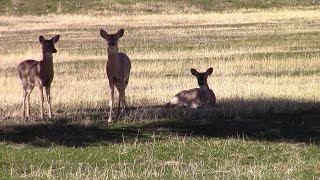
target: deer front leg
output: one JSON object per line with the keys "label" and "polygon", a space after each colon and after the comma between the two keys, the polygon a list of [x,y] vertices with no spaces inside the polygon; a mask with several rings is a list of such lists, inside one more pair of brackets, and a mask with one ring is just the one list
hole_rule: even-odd
{"label": "deer front leg", "polygon": [[49,108],[48,106],[49,111],[48,114],[49,114],[49,118],[52,118],[51,107],[51,103],[50,90],[50,86],[46,86],[45,88],[46,96],[46,100],[48,104]]}
{"label": "deer front leg", "polygon": [[129,78],[125,80],[123,87],[123,92],[121,94],[121,99],[120,97],[121,101],[122,105],[121,104],[122,108],[122,112],[125,112],[127,109],[126,110],[127,106],[125,98],[125,90],[128,84],[129,80]]}
{"label": "deer front leg", "polygon": [[110,106],[109,115],[108,122],[112,122],[112,115],[114,100],[114,87],[113,83],[111,83],[109,82],[110,93],[110,97],[109,106]]}
{"label": "deer front leg", "polygon": [[[126,109],[125,93],[125,89],[121,89],[123,90],[119,92],[119,103],[121,106],[121,113],[124,113]],[[119,110],[120,112],[120,108],[119,106]]]}
{"label": "deer front leg", "polygon": [[119,115],[125,112],[126,105],[125,98],[125,92],[126,84],[121,84],[119,85],[118,83],[118,86],[116,86],[118,90],[119,94],[119,99],[118,112],[118,116],[121,116]]}
{"label": "deer front leg", "polygon": [[118,104],[117,117],[121,116],[120,115],[120,96],[119,98]]}
{"label": "deer front leg", "polygon": [[39,90],[40,100],[41,108],[40,106],[41,115],[41,119],[44,119],[44,107],[43,103],[44,103],[43,91],[43,87],[41,86],[39,86]]}

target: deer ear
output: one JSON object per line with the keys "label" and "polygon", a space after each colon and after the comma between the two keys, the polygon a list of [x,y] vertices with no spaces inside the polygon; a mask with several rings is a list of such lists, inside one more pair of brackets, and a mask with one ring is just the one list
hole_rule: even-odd
{"label": "deer ear", "polygon": [[108,39],[108,33],[102,29],[101,28],[100,33],[101,37],[105,39]]}
{"label": "deer ear", "polygon": [[119,38],[123,36],[124,34],[124,29],[120,29],[117,33],[117,38]]}
{"label": "deer ear", "polygon": [[41,34],[39,37],[39,42],[42,44],[45,40],[45,39]]}
{"label": "deer ear", "polygon": [[206,73],[208,76],[212,74],[213,70],[212,66],[211,68],[207,69]]}
{"label": "deer ear", "polygon": [[50,40],[54,43],[55,43],[59,40],[60,36],[61,35],[57,35],[55,36]]}
{"label": "deer ear", "polygon": [[191,72],[194,76],[198,76],[198,71],[196,69],[192,68],[191,67]]}

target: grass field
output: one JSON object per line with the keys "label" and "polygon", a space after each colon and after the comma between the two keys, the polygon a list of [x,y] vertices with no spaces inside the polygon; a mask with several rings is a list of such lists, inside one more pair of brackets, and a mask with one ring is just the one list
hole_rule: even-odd
{"label": "grass field", "polygon": [[[235,10],[231,12],[210,12],[185,14],[181,12],[170,14],[139,13],[111,15],[83,14],[49,14],[40,16],[28,15],[18,16],[4,15],[0,17],[0,171],[0,178],[97,179],[293,179],[320,179],[320,112],[320,12],[314,8],[287,8],[249,11]],[[14,67],[24,59],[41,59],[39,35],[50,37],[58,33],[62,36],[56,46],[57,52],[54,56],[55,77],[52,86],[52,99],[54,118],[40,121],[39,100],[37,89],[31,94],[31,112],[33,116],[30,120],[21,120],[22,90]],[[110,32],[115,32],[121,28],[125,29],[124,37],[119,41],[120,50],[128,54],[132,61],[132,71],[127,92],[128,112],[112,124],[106,125],[108,104],[107,99],[108,90],[105,74],[106,44],[99,34],[101,27]],[[204,72],[209,67],[214,67],[213,75],[208,78],[208,83],[217,96],[217,108],[210,110],[167,109],[163,106],[180,90],[197,87],[196,79],[189,73],[192,67]]]}

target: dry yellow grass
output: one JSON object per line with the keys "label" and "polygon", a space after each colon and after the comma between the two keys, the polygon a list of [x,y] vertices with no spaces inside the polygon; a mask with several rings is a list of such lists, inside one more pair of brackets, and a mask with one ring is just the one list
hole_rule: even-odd
{"label": "dry yellow grass", "polygon": [[[287,104],[301,102],[320,103],[320,71],[319,50],[320,44],[317,40],[320,30],[320,12],[313,10],[284,10],[269,12],[262,11],[250,12],[196,14],[156,15],[130,15],[108,16],[70,15],[24,16],[20,17],[2,16],[0,26],[0,103],[3,114],[7,116],[14,116],[19,115],[22,91],[15,70],[15,66],[24,59],[39,59],[41,54],[38,39],[39,35],[51,36],[58,33],[62,36],[56,46],[58,53],[54,54],[55,76],[52,86],[53,110],[65,113],[86,109],[107,108],[107,82],[104,75],[105,71],[106,45],[98,33],[101,28],[105,28],[109,32],[114,32],[120,28],[125,28],[125,34],[119,44],[120,50],[126,52],[132,60],[132,74],[127,91],[127,95],[129,106],[163,105],[180,90],[197,87],[196,79],[188,71],[193,67],[202,71],[210,67],[214,68],[213,76],[209,77],[209,85],[216,92],[218,103],[234,99],[249,101],[264,99],[268,101],[274,99],[283,100],[284,104],[268,104],[260,109],[265,111],[274,106],[281,111],[304,107]],[[38,94],[36,88],[32,94],[33,113],[38,106]]]}

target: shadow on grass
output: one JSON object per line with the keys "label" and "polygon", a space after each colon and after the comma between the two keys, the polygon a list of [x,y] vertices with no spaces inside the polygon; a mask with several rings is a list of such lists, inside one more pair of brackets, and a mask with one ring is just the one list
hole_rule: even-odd
{"label": "shadow on grass", "polygon": [[286,99],[254,100],[250,101],[246,100],[232,99],[234,100],[221,100],[216,108],[212,110],[200,109],[196,110],[192,109],[172,109],[159,106],[154,106],[132,107],[128,109],[127,113],[116,122],[109,125],[106,124],[106,111],[103,109],[98,110],[94,109],[88,109],[78,114],[72,115],[72,120],[63,114],[57,115],[54,120],[45,122],[40,120],[36,121],[4,125],[0,126],[0,140],[5,142],[24,143],[35,146],[46,147],[53,145],[60,145],[74,147],[79,147],[99,145],[107,145],[126,142],[131,143],[145,141],[152,141],[155,139],[165,139],[171,135],[202,137],[210,138],[214,137],[223,138],[242,138],[250,140],[282,141],[311,143],[320,144],[320,102],[303,102],[284,100]]}
{"label": "shadow on grass", "polygon": [[[6,142],[21,143],[25,143],[34,146],[45,147],[49,147],[53,145],[59,145],[73,147],[79,147],[99,145],[106,145],[125,142],[129,142],[134,141],[139,134],[138,130],[130,128],[107,128],[104,126],[91,125],[87,126],[79,124],[70,124],[65,121],[61,119],[55,122],[38,124],[22,125],[17,125],[6,127],[5,129],[1,128],[0,133],[1,140]],[[146,137],[140,135],[142,139]]]}

